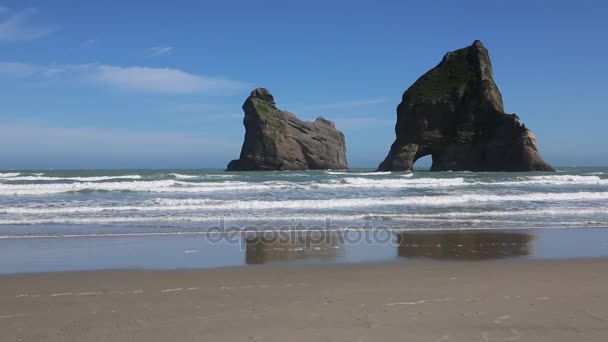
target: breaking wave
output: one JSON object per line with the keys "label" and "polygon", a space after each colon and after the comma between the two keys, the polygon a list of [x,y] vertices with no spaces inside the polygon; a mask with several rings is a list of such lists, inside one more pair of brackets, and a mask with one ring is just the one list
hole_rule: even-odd
{"label": "breaking wave", "polygon": [[22,173],[0,173],[0,178],[9,178],[18,176]]}
{"label": "breaking wave", "polygon": [[[144,180],[141,175],[129,175],[74,177],[22,176],[15,174],[0,179],[0,195],[45,195],[65,193],[102,191],[160,193],[201,193],[235,191],[241,192],[248,191],[307,190],[324,189],[328,190],[367,189],[438,189],[456,187],[478,186],[489,187],[503,187],[533,185],[562,186],[590,186],[594,185],[603,186],[608,185],[608,180],[597,176],[563,175],[519,177],[511,180],[481,180],[477,178],[454,177],[450,178],[417,178],[413,176],[383,179],[363,177],[346,177],[324,180],[292,182],[283,180],[265,181],[257,181],[219,180],[225,176],[229,179],[235,175],[209,175],[216,177],[176,174],[171,175],[176,179]],[[16,184],[11,181],[53,181],[53,183]]]}
{"label": "breaking wave", "polygon": [[[197,211],[216,210],[264,210],[281,209],[304,210],[309,209],[322,210],[396,206],[466,206],[476,203],[503,202],[531,202],[592,201],[608,199],[608,192],[573,192],[571,193],[546,193],[501,195],[483,194],[477,195],[473,194],[428,196],[413,196],[407,197],[331,199],[324,200],[318,199],[282,201],[244,200],[184,199],[158,198],[142,202],[136,205],[124,205],[82,206],[60,202],[58,207],[52,205],[33,207],[0,207],[0,213],[9,214],[52,214],[91,213],[123,211],[184,211],[193,210]],[[593,209],[593,213],[607,213],[608,209],[604,208]],[[527,211],[521,212],[516,211],[512,213],[519,215],[526,213],[541,212],[550,213],[546,211]],[[447,216],[468,216],[460,212],[451,212]],[[500,212],[505,216],[513,215],[509,212]],[[555,209],[553,213],[557,213],[561,209]],[[487,215],[484,212],[477,215]]]}
{"label": "breaking wave", "polygon": [[[202,227],[204,222],[215,222],[220,218],[230,221],[257,222],[268,220],[286,221],[290,219],[321,222],[327,217],[344,223],[373,221],[405,229],[490,227],[497,228],[608,225],[608,169],[599,168],[586,171],[572,170],[557,174],[535,173],[409,172],[333,171],[228,173],[220,171],[190,170],[176,170],[54,171],[39,172],[8,170],[0,173],[0,235],[44,234],[49,224],[70,224],[69,228],[52,228],[70,232],[87,233],[88,225],[97,225],[93,232],[117,232],[132,223],[132,227],[161,227],[171,229]],[[10,225],[37,225],[41,226],[26,228]]]}
{"label": "breaking wave", "polygon": [[35,176],[20,176],[20,174],[16,174],[18,175],[9,178],[7,177],[9,181],[69,181],[90,182],[94,182],[103,181],[124,179],[125,180],[140,179],[143,177],[139,175],[106,176],[101,176],[79,177],[54,177],[37,175]]}

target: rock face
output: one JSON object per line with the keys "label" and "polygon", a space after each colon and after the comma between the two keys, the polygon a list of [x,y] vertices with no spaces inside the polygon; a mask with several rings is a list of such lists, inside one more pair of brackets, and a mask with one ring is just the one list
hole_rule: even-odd
{"label": "rock face", "polygon": [[399,171],[411,170],[415,161],[424,156],[431,155],[433,160],[431,170],[437,171],[452,170],[491,171],[554,171],[554,169],[541,158],[533,133],[523,125],[517,115],[504,113],[502,97],[492,77],[492,68],[490,58],[487,50],[480,41],[475,41],[471,46],[447,53],[439,64],[421,77],[403,94],[402,101],[397,108],[396,138],[385,160],[379,165],[378,169],[384,171],[394,170]]}
{"label": "rock face", "polygon": [[303,121],[299,119],[292,113],[277,109],[273,96],[267,89],[259,88],[253,91],[242,106],[245,113],[244,124],[246,131],[244,141],[239,159],[231,161],[227,167],[227,171],[282,170],[308,170],[347,169],[345,141],[344,135],[336,129],[334,123],[321,117],[312,122]]}

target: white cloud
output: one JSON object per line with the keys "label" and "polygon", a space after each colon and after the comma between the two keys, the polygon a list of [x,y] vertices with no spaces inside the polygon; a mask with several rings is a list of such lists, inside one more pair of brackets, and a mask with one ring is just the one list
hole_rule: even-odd
{"label": "white cloud", "polygon": [[[14,13],[6,19],[0,22],[0,43],[5,43],[25,41],[33,40],[44,37],[54,32],[56,28],[50,27],[38,26],[31,23],[31,18],[35,15],[36,11],[35,9],[27,9]],[[5,11],[9,11],[5,7]]]}
{"label": "white cloud", "polygon": [[91,78],[95,81],[119,89],[155,93],[179,94],[190,93],[214,93],[219,91],[232,90],[236,90],[242,88],[243,84],[239,82],[224,79],[192,74],[177,69],[165,68],[133,67],[122,67],[103,65],[99,65]]}
{"label": "white cloud", "polygon": [[174,52],[174,48],[170,46],[156,46],[158,47],[153,47],[148,49],[148,56],[151,57],[156,57],[171,54]]}
{"label": "white cloud", "polygon": [[192,94],[197,93],[218,94],[241,89],[248,86],[248,84],[218,77],[212,77],[190,73],[178,69],[142,67],[138,66],[128,67],[98,64],[41,65],[7,62],[0,62],[0,76],[27,77],[33,78],[35,77],[47,79],[51,78],[60,80],[71,79],[79,80],[113,89],[125,91],[158,94]]}

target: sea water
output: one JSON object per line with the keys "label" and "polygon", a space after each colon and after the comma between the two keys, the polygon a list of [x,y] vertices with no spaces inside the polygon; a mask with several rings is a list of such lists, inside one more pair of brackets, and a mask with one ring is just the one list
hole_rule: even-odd
{"label": "sea water", "polygon": [[317,227],[336,230],[349,228],[372,229],[376,227],[403,230],[507,229],[601,227],[608,226],[608,168],[561,168],[555,173],[494,173],[417,171],[411,172],[375,172],[371,170],[280,172],[226,172],[218,170],[80,170],[0,171],[0,238],[134,234],[175,234],[206,231],[211,228],[224,227],[267,230],[295,227],[302,229]]}
{"label": "sea water", "polygon": [[0,273],[85,270],[116,268],[204,268],[266,263],[357,262],[428,259],[443,260],[490,260],[508,258],[572,258],[608,256],[608,211],[608,168],[561,168],[555,173],[492,173],[415,171],[404,173],[376,172],[372,170],[232,173],[219,170],[28,170],[0,170]]}

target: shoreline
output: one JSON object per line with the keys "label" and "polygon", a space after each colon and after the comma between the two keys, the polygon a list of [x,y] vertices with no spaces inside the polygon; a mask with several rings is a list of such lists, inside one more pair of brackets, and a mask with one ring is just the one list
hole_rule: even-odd
{"label": "shoreline", "polygon": [[[226,274],[233,273],[242,273],[246,275],[261,273],[273,274],[278,272],[295,274],[299,271],[308,272],[316,271],[323,272],[331,272],[341,270],[353,271],[360,268],[365,271],[371,269],[423,269],[444,270],[449,273],[450,266],[461,267],[465,269],[472,268],[477,265],[483,268],[497,265],[501,266],[514,267],[518,265],[532,265],[537,266],[542,265],[551,266],[571,264],[604,263],[608,264],[608,256],[604,257],[593,257],[554,259],[546,259],[542,260],[521,258],[492,260],[469,260],[465,261],[451,260],[435,260],[423,259],[406,262],[396,261],[376,261],[349,263],[284,264],[269,264],[229,266],[210,268],[151,269],[139,268],[126,268],[41,272],[0,274],[0,280],[7,281],[15,281],[25,277],[29,281],[35,278],[48,278],[77,277],[90,278],[90,276],[102,278],[123,275],[135,276],[142,275],[161,275],[166,278],[175,275],[179,277],[188,276],[198,277],[208,273]],[[10,296],[0,295],[0,299],[10,298]],[[0,288],[6,290],[4,284],[0,284]]]}
{"label": "shoreline", "polygon": [[[294,271],[299,269],[303,270],[312,269],[327,270],[332,269],[365,267],[422,267],[431,266],[467,264],[477,265],[492,264],[526,264],[545,263],[549,264],[556,263],[601,262],[605,261],[608,265],[608,256],[599,256],[595,257],[584,257],[545,259],[516,258],[489,260],[450,260],[420,259],[405,261],[397,259],[391,260],[346,262],[336,263],[275,263],[248,265],[235,265],[204,268],[143,268],[137,267],[71,270],[64,271],[21,272],[0,274],[0,280],[24,277],[59,277],[75,275],[97,275],[109,274],[114,275],[118,274],[143,273],[172,275],[171,273],[195,274],[201,272],[250,272],[244,270],[258,270],[271,269],[275,272],[287,270]],[[0,295],[0,299],[8,297]]]}
{"label": "shoreline", "polygon": [[419,260],[407,263],[296,265],[265,265],[199,270],[112,270],[6,275],[0,276],[0,341],[57,341],[74,340],[86,342],[126,340],[132,341],[203,340],[317,341],[329,339],[335,341],[370,341],[393,340],[424,341],[497,341],[520,340],[549,341],[603,341],[608,333],[608,257],[595,259],[555,260],[441,261]]}
{"label": "shoreline", "polygon": [[121,269],[167,270],[178,269],[209,269],[266,264],[283,265],[382,263],[396,262],[406,263],[424,260],[453,261],[518,259],[529,260],[563,260],[608,257],[608,228],[562,228],[550,229],[544,228],[532,230],[438,230],[390,232],[387,236],[386,231],[363,231],[353,235],[314,231],[309,234],[295,234],[291,232],[277,232],[273,235],[263,234],[256,235],[238,234],[227,240],[214,240],[203,234],[50,238],[0,239],[0,274],[6,274]]}
{"label": "shoreline", "polygon": [[[0,240],[41,239],[59,239],[64,238],[68,239],[83,238],[128,237],[180,236],[201,236],[218,235],[253,234],[263,234],[267,233],[274,234],[324,233],[343,234],[348,232],[363,233],[376,231],[394,233],[433,233],[456,232],[504,232],[531,231],[529,232],[548,230],[595,230],[608,229],[608,224],[604,223],[596,225],[579,225],[548,227],[529,226],[507,227],[496,227],[490,228],[486,227],[448,228],[395,228],[382,226],[367,228],[343,228],[337,227],[317,229],[281,229],[277,228],[273,229],[257,229],[232,231],[228,230],[224,231],[189,231],[163,232],[146,232],[138,233],[134,232],[122,233],[89,233],[54,235],[1,235]],[[73,226],[82,226],[75,223]]]}

